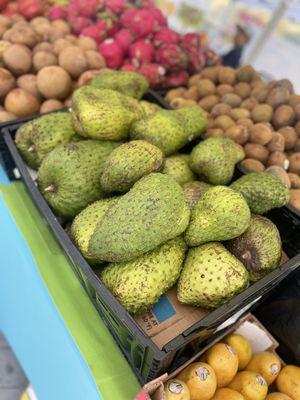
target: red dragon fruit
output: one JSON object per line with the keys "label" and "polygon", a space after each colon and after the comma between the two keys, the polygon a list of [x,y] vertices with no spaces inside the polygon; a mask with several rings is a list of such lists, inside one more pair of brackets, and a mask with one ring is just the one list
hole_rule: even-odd
{"label": "red dragon fruit", "polygon": [[204,54],[206,62],[206,65],[207,67],[210,66],[220,65],[222,62],[220,57],[217,53],[212,50],[206,50]]}
{"label": "red dragon fruit", "polygon": [[122,13],[127,7],[126,0],[105,0],[105,4],[113,13],[118,15]]}
{"label": "red dragon fruit", "polygon": [[96,16],[98,10],[99,4],[98,0],[71,0],[69,3],[68,8],[68,12],[69,12],[78,16],[86,17],[87,18],[91,18]]}
{"label": "red dragon fruit", "polygon": [[181,38],[180,44],[183,49],[187,51],[196,51],[200,48],[200,44],[199,35],[196,33],[188,33],[184,35]]}
{"label": "red dragon fruit", "polygon": [[31,19],[36,17],[42,14],[42,7],[41,3],[37,0],[21,0],[23,1],[19,1],[19,3],[18,12],[23,16],[28,19]]}
{"label": "red dragon fruit", "polygon": [[155,7],[155,6],[152,0],[135,0],[135,3],[134,3],[137,8],[150,9],[156,8]]}
{"label": "red dragon fruit", "polygon": [[118,69],[122,65],[123,59],[123,52],[121,48],[117,42],[113,39],[109,38],[99,45],[98,49],[101,54],[105,59],[106,63],[109,68]]}
{"label": "red dragon fruit", "polygon": [[127,71],[136,72],[138,70],[138,66],[132,64],[130,59],[125,59],[122,67],[121,68],[122,71]]}
{"label": "red dragon fruit", "polygon": [[119,44],[122,49],[124,54],[127,54],[130,46],[133,43],[134,39],[134,38],[130,30],[124,28],[120,30],[114,35],[114,38],[118,44]]}
{"label": "red dragon fruit", "polygon": [[[129,51],[129,55],[132,60],[137,60],[139,64],[146,63],[150,63],[154,61],[155,53],[154,49],[152,45],[149,40],[139,40],[131,45]],[[132,63],[136,64],[136,61]]]}
{"label": "red dragon fruit", "polygon": [[85,28],[89,26],[90,24],[90,19],[85,17],[81,17],[81,16],[70,19],[69,15],[68,17],[71,23],[72,28],[75,34],[80,34],[83,30]]}
{"label": "red dragon fruit", "polygon": [[155,88],[160,86],[164,83],[165,79],[165,75],[166,71],[163,67],[159,65],[154,63],[149,63],[151,64],[143,64],[137,72],[145,77],[148,81],[151,87]]}
{"label": "red dragon fruit", "polygon": [[112,36],[119,30],[119,26],[118,19],[113,13],[111,10],[107,9],[104,12],[98,13],[97,18],[98,16],[98,20],[96,23],[97,25],[98,21],[101,21],[101,25],[104,21],[106,27],[105,28],[106,31],[108,36]]}
{"label": "red dragon fruit", "polygon": [[154,8],[150,10],[153,15],[155,19],[154,26],[153,28],[154,32],[159,32],[162,27],[167,27],[168,25],[167,19],[163,13],[159,8]]}
{"label": "red dragon fruit", "polygon": [[67,16],[67,11],[65,6],[53,6],[55,7],[51,7],[48,11],[48,19],[52,21],[54,20],[61,19],[65,19]]}
{"label": "red dragon fruit", "polygon": [[135,14],[134,14],[130,24],[129,28],[135,37],[140,38],[148,36],[149,34],[153,33],[153,30],[155,19],[153,15],[150,11],[140,9],[142,10],[136,10]]}
{"label": "red dragon fruit", "polygon": [[8,1],[9,0],[1,0],[0,3],[0,11],[2,11],[7,7]]}
{"label": "red dragon fruit", "polygon": [[199,50],[200,51],[190,51],[186,54],[188,54],[188,70],[190,74],[194,74],[202,71],[206,64],[206,60],[205,56],[203,52]]}
{"label": "red dragon fruit", "polygon": [[19,9],[19,6],[17,2],[15,1],[11,1],[13,2],[9,2],[6,7],[1,13],[3,15],[7,16],[11,16],[18,13]]}
{"label": "red dragon fruit", "polygon": [[161,65],[167,70],[174,71],[186,69],[188,61],[187,55],[183,51],[178,45],[174,44],[166,44],[161,46],[157,49],[156,56],[156,62]]}
{"label": "red dragon fruit", "polygon": [[129,8],[121,15],[120,20],[120,22],[122,26],[122,27],[126,28],[130,28],[131,22],[133,19],[137,11],[135,8]]}
{"label": "red dragon fruit", "polygon": [[93,24],[95,25],[91,25],[84,28],[81,32],[82,35],[87,36],[91,38],[97,42],[99,44],[104,41],[107,37],[106,31],[105,30],[101,30],[100,26]]}
{"label": "red dragon fruit", "polygon": [[159,47],[162,44],[167,43],[178,44],[180,39],[180,35],[176,32],[166,27],[163,27],[160,31],[156,33],[154,37],[152,42],[155,47]]}
{"label": "red dragon fruit", "polygon": [[188,83],[189,75],[185,70],[182,70],[180,71],[167,76],[166,79],[166,86],[169,87],[184,86]]}

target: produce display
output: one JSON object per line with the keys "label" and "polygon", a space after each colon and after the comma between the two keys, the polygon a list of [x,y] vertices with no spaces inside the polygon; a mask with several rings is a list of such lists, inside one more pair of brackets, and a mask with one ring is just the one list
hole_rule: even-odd
{"label": "produce display", "polygon": [[139,314],[149,309],[164,293],[178,282],[177,289],[178,300],[182,303],[211,309],[218,307],[279,266],[281,255],[281,240],[277,229],[273,222],[261,215],[274,208],[284,206],[289,200],[289,190],[279,178],[265,172],[252,173],[232,182],[235,165],[245,158],[244,149],[230,138],[214,137],[198,142],[206,123],[205,112],[198,106],[181,108],[177,110],[166,110],[141,99],[148,89],[148,81],[140,75],[129,71],[106,71],[73,93],[73,111],[56,113],[42,116],[21,126],[16,133],[16,145],[27,164],[38,170],[37,174],[39,190],[56,215],[64,221],[72,221],[69,233],[73,241],[103,282],[131,314]]}
{"label": "produce display", "polygon": [[169,400],[298,400],[300,396],[300,368],[293,365],[284,366],[276,353],[269,351],[263,351],[254,354],[249,341],[241,335],[236,333],[231,333],[220,342],[216,343],[201,357],[200,361],[194,362],[181,371],[177,377],[169,380],[164,385],[164,399]]}
{"label": "produce display", "polygon": [[284,79],[277,81],[263,82],[260,76],[251,66],[247,65],[237,69],[221,66],[207,68],[190,78],[187,87],[179,87],[168,92],[165,99],[175,110],[182,107],[198,105],[207,112],[208,120],[204,134],[206,138],[221,137],[232,139],[243,147],[246,156],[239,164],[248,172],[261,172],[265,171],[280,178],[290,190],[290,202],[296,209],[300,210],[300,95],[295,94],[290,80]]}

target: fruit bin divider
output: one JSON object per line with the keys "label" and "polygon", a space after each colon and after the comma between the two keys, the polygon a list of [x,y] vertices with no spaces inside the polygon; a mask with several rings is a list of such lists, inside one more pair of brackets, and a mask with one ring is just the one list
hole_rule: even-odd
{"label": "fruit bin divider", "polygon": [[[267,295],[284,279],[300,266],[300,243],[299,224],[296,232],[288,236],[288,240],[283,240],[284,247],[291,259],[232,299],[226,304],[213,311],[169,342],[160,350],[116,299],[108,289],[103,285],[69,237],[39,191],[17,149],[14,142],[14,137],[17,130],[22,124],[38,116],[5,123],[0,125],[0,150],[2,157],[2,161],[10,179],[22,178],[31,197],[37,206],[42,216],[50,227],[71,265],[104,321],[142,384],[158,376],[168,369],[173,369],[177,367],[192,341],[200,338],[203,343],[213,339],[213,334],[220,325],[245,307],[250,306],[253,301],[257,305],[261,299]],[[279,223],[284,222],[284,229],[289,229],[292,223],[290,213],[284,213],[282,208],[278,210],[280,216]],[[164,102],[157,93],[150,91],[145,97],[146,100],[165,106]],[[293,242],[289,247],[285,244],[289,241]],[[16,168],[20,174],[15,174]]]}

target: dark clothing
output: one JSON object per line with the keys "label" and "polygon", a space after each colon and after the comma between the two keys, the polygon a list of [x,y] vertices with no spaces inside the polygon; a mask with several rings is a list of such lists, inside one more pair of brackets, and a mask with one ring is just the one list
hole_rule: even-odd
{"label": "dark clothing", "polygon": [[225,55],[222,57],[223,65],[228,66],[235,68],[239,67],[240,61],[242,54],[243,48],[235,47]]}

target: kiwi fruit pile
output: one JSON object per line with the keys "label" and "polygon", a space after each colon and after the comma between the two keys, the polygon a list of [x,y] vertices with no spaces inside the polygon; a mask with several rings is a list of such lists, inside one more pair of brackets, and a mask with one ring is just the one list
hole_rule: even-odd
{"label": "kiwi fruit pile", "polygon": [[189,79],[188,87],[179,87],[168,91],[165,100],[175,109],[191,105],[199,105],[206,111],[208,120],[205,133],[206,138],[220,136],[230,138],[243,146],[246,157],[241,164],[246,171],[267,171],[279,177],[288,187],[291,193],[290,203],[300,211],[300,95],[295,94],[292,83],[286,79],[264,82],[258,72],[251,65],[245,65],[238,69],[223,66],[209,67]]}
{"label": "kiwi fruit pile", "polygon": [[71,105],[71,95],[74,90],[87,83],[105,68],[105,59],[98,53],[96,41],[88,37],[77,37],[71,34],[71,28],[67,22],[63,20],[50,21],[44,17],[36,17],[29,22],[19,15],[7,17],[0,14],[0,123],[21,117],[58,110]]}

